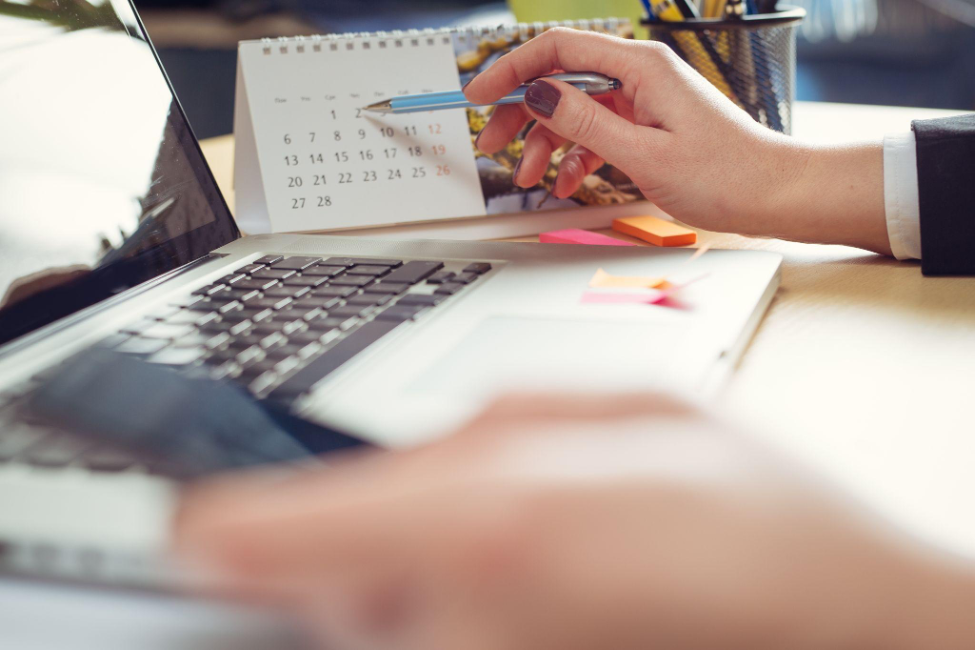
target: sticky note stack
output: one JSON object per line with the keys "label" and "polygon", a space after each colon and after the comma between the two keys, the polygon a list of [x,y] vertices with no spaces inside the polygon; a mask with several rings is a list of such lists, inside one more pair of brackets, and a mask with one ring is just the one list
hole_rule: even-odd
{"label": "sticky note stack", "polygon": [[612,229],[642,240],[657,246],[672,247],[689,245],[696,243],[696,233],[692,230],[666,220],[651,216],[638,216],[615,219],[612,224]]}

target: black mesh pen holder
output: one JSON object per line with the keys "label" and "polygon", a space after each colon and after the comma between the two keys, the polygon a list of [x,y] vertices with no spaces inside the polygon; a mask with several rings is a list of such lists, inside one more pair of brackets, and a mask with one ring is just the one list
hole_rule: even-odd
{"label": "black mesh pen holder", "polygon": [[791,130],[791,115],[795,92],[796,64],[796,31],[806,14],[802,8],[785,7],[776,13],[751,15],[728,19],[690,19],[683,22],[671,22],[643,20],[642,24],[648,29],[650,39],[666,43],[683,59],[756,120],[774,130],[788,134]]}

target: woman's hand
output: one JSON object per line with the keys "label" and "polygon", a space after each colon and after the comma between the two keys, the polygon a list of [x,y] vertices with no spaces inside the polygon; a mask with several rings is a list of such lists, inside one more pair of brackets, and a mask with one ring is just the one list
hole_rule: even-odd
{"label": "woman's hand", "polygon": [[526,81],[558,71],[595,71],[620,80],[623,88],[610,94],[611,108],[567,84],[550,80],[533,82],[523,105],[498,106],[476,142],[481,150],[491,154],[506,145],[532,118],[537,121],[526,138],[524,152],[513,181],[528,188],[541,180],[554,150],[570,141],[577,144],[562,160],[553,193],[560,198],[570,196],[587,176],[607,161],[625,172],[649,200],[685,223],[712,230],[826,243],[842,243],[890,254],[884,211],[881,142],[858,146],[818,147],[804,144],[760,126],[668,48],[657,42],[627,40],[599,34],[560,28],[549,30],[504,56],[466,85],[465,94],[474,103],[489,104]]}
{"label": "woman's hand", "polygon": [[396,648],[434,650],[550,650],[682,648],[963,647],[973,644],[973,568],[963,565],[956,574],[942,564],[914,555],[798,479],[798,473],[697,411],[654,396],[638,395],[618,398],[532,397],[503,401],[453,437],[414,451],[371,454],[284,479],[276,475],[227,479],[190,491],[177,525],[177,552],[223,576],[222,587],[235,595],[286,608],[302,618],[330,648]]}

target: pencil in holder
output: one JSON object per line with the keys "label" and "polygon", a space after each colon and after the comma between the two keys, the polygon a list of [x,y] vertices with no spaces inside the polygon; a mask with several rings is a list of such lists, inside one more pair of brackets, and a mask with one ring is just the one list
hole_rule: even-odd
{"label": "pencil in holder", "polygon": [[649,31],[649,38],[666,43],[682,58],[758,122],[780,132],[790,134],[792,106],[795,93],[796,65],[796,31],[806,14],[802,8],[784,7],[779,11],[767,14],[752,14],[738,18],[710,19],[704,18],[673,22],[646,19],[641,22]]}

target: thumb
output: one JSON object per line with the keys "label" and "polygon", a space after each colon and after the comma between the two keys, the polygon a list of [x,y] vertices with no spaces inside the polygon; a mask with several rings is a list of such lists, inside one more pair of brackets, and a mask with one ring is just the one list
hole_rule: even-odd
{"label": "thumb", "polygon": [[635,125],[575,87],[561,81],[538,79],[531,83],[525,94],[525,106],[534,117],[553,132],[592,151],[609,163],[626,172],[635,165],[645,147],[634,146],[645,138],[649,129]]}

